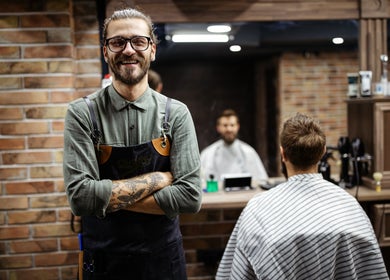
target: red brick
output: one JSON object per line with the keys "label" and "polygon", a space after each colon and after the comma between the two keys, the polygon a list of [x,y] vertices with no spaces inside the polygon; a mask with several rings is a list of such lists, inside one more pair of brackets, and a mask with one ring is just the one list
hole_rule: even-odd
{"label": "red brick", "polygon": [[0,81],[1,87],[3,90],[8,89],[18,89],[22,88],[22,78],[20,77],[0,77]]}
{"label": "red brick", "polygon": [[22,280],[35,280],[50,279],[52,280],[61,279],[59,273],[58,268],[46,268],[44,269],[27,269],[9,270],[9,279]]}
{"label": "red brick", "polygon": [[70,27],[70,20],[69,15],[63,14],[41,14],[39,15],[24,15],[20,17],[21,19],[21,26],[22,28],[27,27],[29,28],[38,27],[38,28],[44,26],[45,28],[58,27]]}
{"label": "red brick", "polygon": [[51,1],[46,1],[46,10],[50,12],[58,12],[69,13],[71,12],[72,4],[71,5],[72,1],[70,0],[59,1],[53,0],[49,0]]}
{"label": "red brick", "polygon": [[[5,242],[0,242],[0,255],[5,255],[7,252],[6,245],[6,243],[8,248],[8,241],[7,243]],[[0,279],[4,279],[2,278],[0,277]]]}
{"label": "red brick", "polygon": [[16,226],[4,228],[0,228],[0,240],[4,240],[21,239],[21,238],[25,239],[29,237],[29,226],[23,226]]}
{"label": "red brick", "polygon": [[60,238],[60,244],[61,250],[66,251],[73,250],[77,250],[79,249],[79,245],[78,238],[76,234],[76,232],[73,237],[66,237]]}
{"label": "red brick", "polygon": [[76,49],[76,54],[77,52],[76,59],[78,60],[95,59],[100,58],[101,54],[101,50],[100,46],[94,46],[89,45],[87,46],[78,46]]}
{"label": "red brick", "polygon": [[0,16],[0,28],[17,28],[19,23],[19,17],[17,16]]}
{"label": "red brick", "polygon": [[63,177],[63,170],[62,165],[59,165],[55,166],[44,166],[34,167],[36,166],[30,167],[30,174],[31,178],[48,178]]}
{"label": "red brick", "polygon": [[33,91],[29,92],[23,91],[24,92],[12,91],[8,91],[6,92],[0,92],[0,104],[5,105],[27,104],[49,103],[48,95],[49,97],[48,92],[44,91]]}
{"label": "red brick", "polygon": [[34,107],[26,109],[25,113],[27,118],[32,119],[62,119],[66,116],[65,115],[67,108],[67,106],[61,106],[57,105],[59,106],[41,107]]}
{"label": "red brick", "polygon": [[37,31],[14,30],[10,31],[0,30],[0,42],[3,43],[12,43],[14,44],[19,43],[23,44],[28,43],[45,43],[46,41],[46,32],[44,31]]}
{"label": "red brick", "polygon": [[[101,86],[101,79],[100,75],[94,76],[95,77],[87,76],[82,76],[80,75],[76,77],[75,86],[77,88],[97,88]],[[91,91],[90,92],[91,94]]]}
{"label": "red brick", "polygon": [[[85,33],[76,33],[75,36],[75,43],[77,46],[88,45],[99,45],[99,32],[97,29],[96,32],[92,33],[91,32]],[[1,37],[1,33],[0,35]]]}
{"label": "red brick", "polygon": [[76,252],[68,252],[64,253],[48,253],[40,254],[35,256],[35,262],[36,266],[51,266],[66,265],[77,264],[78,262],[78,253]]}
{"label": "red brick", "polygon": [[43,239],[45,240],[23,241],[13,241],[9,243],[10,253],[16,254],[27,253],[33,253],[48,252],[52,252],[58,250],[57,239]]}
{"label": "red brick", "polygon": [[17,180],[26,179],[27,175],[27,169],[22,167],[13,167],[15,168],[10,167],[8,168],[0,168],[0,180]]}
{"label": "red brick", "polygon": [[63,161],[63,150],[59,151],[56,151],[54,154],[55,162],[58,163],[62,163]]}
{"label": "red brick", "polygon": [[77,63],[77,69],[76,73],[81,74],[93,73],[91,74],[99,73],[101,70],[101,65],[100,61],[91,62],[87,62],[79,61],[81,62]]}
{"label": "red brick", "polygon": [[80,1],[80,3],[76,3],[78,4],[74,6],[74,10],[73,10],[75,18],[83,18],[87,15],[91,15],[91,10],[95,10],[96,8],[96,2],[90,1]]}
{"label": "red brick", "polygon": [[74,100],[74,91],[52,91],[51,96],[51,103],[68,103],[73,100]]}
{"label": "red brick", "polygon": [[65,192],[65,188],[63,179],[59,180],[56,180],[55,183],[56,188],[57,192]]}
{"label": "red brick", "polygon": [[58,132],[63,133],[64,129],[64,124],[65,124],[64,120],[59,120],[57,121],[53,121],[52,124],[52,131],[54,132]]}
{"label": "red brick", "polygon": [[0,150],[17,150],[24,149],[25,147],[25,142],[24,138],[4,138],[0,139]]}
{"label": "red brick", "polygon": [[52,58],[56,59],[61,58],[72,58],[72,46],[68,45],[64,45],[62,46],[39,46],[25,47],[24,54],[24,58]]}
{"label": "red brick", "polygon": [[0,120],[19,120],[23,118],[23,114],[21,108],[11,107],[7,108],[0,108]]}
{"label": "red brick", "polygon": [[20,268],[23,268],[32,267],[33,262],[32,261],[32,256],[0,256],[0,269]]}
{"label": "red brick", "polygon": [[12,59],[20,58],[20,47],[14,46],[0,46],[0,58],[9,58],[7,59],[14,58]]}
{"label": "red brick", "polygon": [[63,136],[50,135],[48,136],[38,137],[32,136],[28,138],[28,148],[62,148],[63,146]]}
{"label": "red brick", "polygon": [[45,210],[33,211],[29,210],[27,211],[9,211],[8,214],[8,222],[10,225],[15,224],[45,223],[54,222],[56,221],[56,214],[54,210]]}
{"label": "red brick", "polygon": [[50,163],[52,160],[52,155],[50,151],[42,152],[21,151],[21,152],[4,153],[2,154],[3,164],[23,164],[42,163]]}
{"label": "red brick", "polygon": [[72,61],[50,61],[49,64],[49,72],[52,73],[74,73],[74,62]]}
{"label": "red brick", "polygon": [[63,222],[69,222],[71,218],[71,213],[70,208],[66,208],[68,209],[59,209],[58,212],[58,221]]}
{"label": "red brick", "polygon": [[73,44],[73,40],[72,34],[73,34],[72,30],[68,29],[69,30],[61,30],[61,32],[58,32],[58,30],[53,30],[48,30],[48,42],[51,43],[66,43],[71,44],[72,49],[74,48]]}
{"label": "red brick", "polygon": [[99,30],[98,22],[94,16],[90,15],[91,16],[84,16],[75,18],[74,24],[75,28],[75,30],[80,31],[86,31],[95,30]]}
{"label": "red brick", "polygon": [[14,122],[10,123],[0,123],[0,133],[4,135],[19,135],[23,134],[24,135],[28,134],[47,133],[49,132],[49,126],[48,122]]}
{"label": "red brick", "polygon": [[50,237],[71,236],[75,234],[71,231],[70,226],[67,222],[66,224],[58,224],[38,225],[32,225],[34,234],[33,237],[35,238]]}
{"label": "red brick", "polygon": [[9,210],[22,209],[26,209],[28,206],[28,198],[26,197],[11,197],[3,196],[1,197],[0,198],[0,209],[3,210]]}
{"label": "red brick", "polygon": [[35,61],[34,62],[28,61],[20,61],[16,62],[4,62],[0,64],[0,74],[13,74],[34,73],[44,73],[48,72],[48,67],[47,62],[43,62],[43,61],[39,62]]}
{"label": "red brick", "polygon": [[32,208],[48,208],[61,207],[65,207],[69,206],[69,204],[65,194],[58,195],[50,194],[52,195],[39,196],[35,196],[30,198],[30,203]]}
{"label": "red brick", "polygon": [[28,182],[5,182],[4,185],[7,194],[24,194],[43,193],[49,193],[54,191],[54,182],[50,181],[32,181]]}
{"label": "red brick", "polygon": [[76,265],[71,266],[63,267],[61,270],[61,276],[63,280],[72,280],[77,279],[78,271],[78,266]]}
{"label": "red brick", "polygon": [[26,88],[66,88],[73,87],[73,76],[47,76],[43,77],[25,77],[24,79],[24,83]]}
{"label": "red brick", "polygon": [[[0,225],[4,225],[5,223],[5,212],[0,212]],[[1,253],[1,248],[0,250],[0,255]],[[0,245],[1,247],[1,242]]]}

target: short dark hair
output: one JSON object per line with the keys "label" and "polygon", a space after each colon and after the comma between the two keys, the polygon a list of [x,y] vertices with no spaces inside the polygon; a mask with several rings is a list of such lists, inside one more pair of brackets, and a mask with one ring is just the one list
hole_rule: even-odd
{"label": "short dark hair", "polygon": [[162,80],[160,75],[155,71],[151,69],[149,69],[148,72],[148,82],[150,87],[155,90],[157,89],[158,85],[162,83]]}
{"label": "short dark hair", "polygon": [[147,24],[149,28],[149,35],[154,44],[158,44],[158,40],[153,23],[150,17],[144,13],[139,10],[132,8],[127,8],[120,10],[114,11],[111,17],[106,18],[104,22],[103,29],[103,42],[105,42],[107,38],[107,30],[108,26],[112,21],[124,19],[129,19],[136,18],[144,20]]}
{"label": "short dark hair", "polygon": [[237,121],[237,123],[240,123],[239,117],[235,110],[231,109],[225,109],[225,111],[224,109],[218,117],[217,120],[217,124],[218,124],[220,119],[223,117],[229,117],[233,116],[236,117]]}
{"label": "short dark hair", "polygon": [[303,170],[318,163],[323,155],[326,144],[326,137],[318,122],[309,116],[299,113],[284,122],[280,137],[280,141],[286,158],[296,167]]}

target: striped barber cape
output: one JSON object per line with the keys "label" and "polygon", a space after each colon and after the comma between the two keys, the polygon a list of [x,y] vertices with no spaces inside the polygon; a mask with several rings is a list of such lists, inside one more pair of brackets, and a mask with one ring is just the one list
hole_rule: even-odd
{"label": "striped barber cape", "polygon": [[321,174],[303,174],[290,177],[287,182],[251,199],[241,214],[232,233],[217,271],[216,279],[237,279],[292,280],[306,279],[310,280],[331,279],[376,279],[389,279],[377,240],[370,221],[356,199],[339,187],[323,179]]}

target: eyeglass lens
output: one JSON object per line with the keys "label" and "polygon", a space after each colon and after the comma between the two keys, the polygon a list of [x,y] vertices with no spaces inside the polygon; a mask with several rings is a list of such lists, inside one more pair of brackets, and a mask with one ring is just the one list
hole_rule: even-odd
{"label": "eyeglass lens", "polygon": [[147,49],[148,48],[150,39],[148,37],[140,36],[134,36],[136,37],[129,38],[117,37],[108,39],[108,46],[110,50],[114,52],[118,52],[123,51],[126,47],[127,42],[130,42],[131,47],[135,50],[138,51],[143,51]]}

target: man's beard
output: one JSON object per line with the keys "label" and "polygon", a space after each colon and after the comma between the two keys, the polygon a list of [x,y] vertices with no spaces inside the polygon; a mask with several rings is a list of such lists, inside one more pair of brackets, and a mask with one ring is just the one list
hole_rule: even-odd
{"label": "man's beard", "polygon": [[226,144],[230,145],[236,140],[237,136],[238,135],[228,135],[230,136],[221,135],[222,138]]}
{"label": "man's beard", "polygon": [[[112,73],[115,78],[115,80],[118,80],[123,83],[127,85],[134,85],[140,82],[144,77],[147,73],[148,70],[150,66],[150,60],[146,60],[138,57],[130,58],[126,56],[122,55],[110,60],[109,66]],[[132,60],[130,59],[135,59],[139,61],[139,63],[141,66],[141,72],[137,75],[133,74],[135,71],[135,69],[124,69],[124,70],[120,68],[120,63],[121,61]]]}

